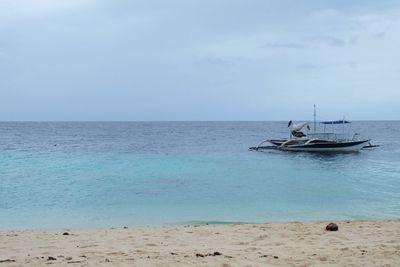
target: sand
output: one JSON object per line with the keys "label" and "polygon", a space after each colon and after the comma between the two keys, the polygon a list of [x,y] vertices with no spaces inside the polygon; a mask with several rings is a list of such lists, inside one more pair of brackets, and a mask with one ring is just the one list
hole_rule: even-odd
{"label": "sand", "polygon": [[182,226],[93,229],[31,230],[0,231],[0,266],[159,266],[323,266],[400,266],[400,220],[386,220],[382,221],[338,221],[339,231],[335,232],[326,231],[325,226],[330,222],[300,222],[228,225]]}

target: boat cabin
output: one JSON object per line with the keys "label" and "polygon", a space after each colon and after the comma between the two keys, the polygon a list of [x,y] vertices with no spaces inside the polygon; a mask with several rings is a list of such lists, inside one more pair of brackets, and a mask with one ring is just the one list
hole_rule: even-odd
{"label": "boat cabin", "polygon": [[[341,141],[346,140],[351,140],[355,138],[351,134],[351,122],[350,122],[346,120],[338,120],[334,121],[325,121],[319,122],[324,125],[324,128],[323,132],[318,132],[314,131],[313,133],[308,133],[306,137],[314,139],[333,140]],[[342,127],[341,131],[339,130],[340,131],[335,130],[335,126],[338,126],[336,125],[341,125]],[[316,129],[315,126],[314,129]]]}

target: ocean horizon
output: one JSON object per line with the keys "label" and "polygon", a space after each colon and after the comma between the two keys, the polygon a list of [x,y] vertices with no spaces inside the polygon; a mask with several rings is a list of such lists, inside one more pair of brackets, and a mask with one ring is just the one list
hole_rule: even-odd
{"label": "ocean horizon", "polygon": [[76,227],[80,228],[120,226],[254,222],[277,221],[342,219],[375,219],[396,218],[400,217],[400,138],[400,121],[352,121],[352,131],[362,135],[381,147],[356,153],[320,154],[276,151],[262,152],[249,151],[248,148],[267,138],[288,137],[287,121],[164,121],[130,122],[93,122],[0,122],[0,218],[0,229]]}

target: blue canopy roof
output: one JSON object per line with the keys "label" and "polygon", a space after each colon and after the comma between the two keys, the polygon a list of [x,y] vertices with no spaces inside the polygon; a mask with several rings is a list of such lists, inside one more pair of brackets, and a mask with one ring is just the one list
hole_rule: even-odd
{"label": "blue canopy roof", "polygon": [[335,121],[324,121],[320,123],[325,124],[339,124],[348,123],[352,123],[346,120],[337,120]]}

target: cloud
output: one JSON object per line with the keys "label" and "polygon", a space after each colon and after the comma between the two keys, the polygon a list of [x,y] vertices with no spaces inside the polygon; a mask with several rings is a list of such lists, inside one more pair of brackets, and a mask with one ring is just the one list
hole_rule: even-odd
{"label": "cloud", "polygon": [[371,35],[371,36],[376,39],[381,39],[385,37],[386,33],[384,32],[378,32]]}
{"label": "cloud", "polygon": [[335,20],[343,16],[344,14],[337,9],[331,8],[324,8],[320,9],[317,9],[311,12],[310,17],[315,20],[324,21],[331,20]]}
{"label": "cloud", "polygon": [[199,60],[197,62],[201,64],[214,65],[229,66],[233,66],[236,64],[236,60],[229,59],[225,59],[220,57],[212,56],[208,56],[210,57],[206,57]]}
{"label": "cloud", "polygon": [[341,47],[339,46],[344,46],[348,43],[347,42],[341,39],[332,37],[327,37],[323,39],[329,46],[336,46]]}
{"label": "cloud", "polygon": [[272,43],[267,43],[262,46],[262,48],[270,48],[275,49],[273,48],[282,49],[302,49],[307,47],[305,44],[292,42],[270,42]]}
{"label": "cloud", "polygon": [[96,0],[36,0],[32,1],[20,0],[2,0],[0,3],[0,23],[6,23],[15,22],[39,18],[43,16],[51,15],[55,15],[61,12],[74,9],[88,6]]}
{"label": "cloud", "polygon": [[318,36],[311,38],[310,39],[310,43],[313,44],[322,44],[327,46],[336,47],[342,47],[350,45],[353,45],[357,43],[358,39],[356,36],[353,36],[349,38],[339,38],[339,37],[320,35],[322,36]]}
{"label": "cloud", "polygon": [[[287,102],[313,104],[317,100],[320,105],[331,106],[343,100],[340,96],[361,90],[365,92],[363,101],[375,102],[376,88],[381,88],[381,99],[392,99],[400,93],[391,88],[398,88],[399,82],[392,71],[400,68],[393,56],[397,54],[400,28],[400,3],[395,7],[384,0],[378,4],[371,0],[337,1],[276,1],[254,0],[251,5],[245,0],[198,1],[162,0],[135,1],[79,0],[0,0],[0,72],[0,95],[8,97],[0,97],[0,119],[6,119],[12,113],[16,119],[104,119],[101,114],[108,114],[108,119],[191,119],[194,112],[199,119],[214,119],[217,113],[227,115],[219,119],[239,119],[232,114],[240,115],[242,119],[273,119]],[[348,96],[348,101],[354,109],[362,108],[358,98]],[[168,117],[164,111],[173,109],[173,117]],[[75,103],[79,110],[71,109],[71,103]],[[92,113],[84,112],[89,104]],[[308,94],[298,96],[299,89]],[[43,110],[40,114],[31,111],[36,109]],[[53,114],[69,114],[61,118]],[[336,92],[334,96],[326,97],[332,91]],[[229,92],[229,103],[224,101]],[[189,107],[199,107],[195,112]]]}
{"label": "cloud", "polygon": [[319,68],[317,65],[309,63],[304,63],[296,65],[296,68],[302,70],[315,70]]}

